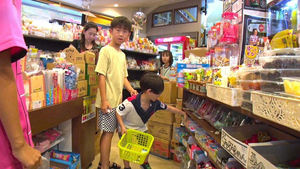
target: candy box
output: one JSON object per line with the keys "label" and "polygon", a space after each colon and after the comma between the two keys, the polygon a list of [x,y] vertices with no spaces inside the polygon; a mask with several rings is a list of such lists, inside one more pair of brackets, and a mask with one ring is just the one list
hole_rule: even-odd
{"label": "candy box", "polygon": [[78,76],[78,80],[85,80],[86,66],[85,64],[75,64],[75,65],[79,70],[80,68],[80,72]]}
{"label": "candy box", "polygon": [[96,63],[95,64],[96,57],[94,53],[89,51],[88,51],[84,53],[85,61],[88,65],[89,64],[95,65]]}
{"label": "candy box", "polygon": [[87,80],[80,80],[82,81],[78,81],[77,85],[78,91],[78,97],[86,96],[87,94],[87,89],[88,85],[87,84]]}

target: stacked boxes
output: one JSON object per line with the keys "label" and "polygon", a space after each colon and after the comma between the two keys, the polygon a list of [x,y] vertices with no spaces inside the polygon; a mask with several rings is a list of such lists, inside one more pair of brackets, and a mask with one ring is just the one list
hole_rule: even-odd
{"label": "stacked boxes", "polygon": [[86,73],[85,77],[88,83],[87,95],[90,96],[96,96],[97,92],[98,85],[98,79],[95,71],[96,63],[95,64],[96,57],[94,53],[88,51],[84,53],[84,55],[86,66]]}

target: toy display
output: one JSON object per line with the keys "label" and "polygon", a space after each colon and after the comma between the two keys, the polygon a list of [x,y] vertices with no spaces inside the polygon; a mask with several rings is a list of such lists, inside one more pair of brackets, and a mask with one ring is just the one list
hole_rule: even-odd
{"label": "toy display", "polygon": [[127,57],[127,67],[128,69],[141,70],[157,70],[158,68],[157,63],[155,59],[143,60],[137,60],[131,57]]}

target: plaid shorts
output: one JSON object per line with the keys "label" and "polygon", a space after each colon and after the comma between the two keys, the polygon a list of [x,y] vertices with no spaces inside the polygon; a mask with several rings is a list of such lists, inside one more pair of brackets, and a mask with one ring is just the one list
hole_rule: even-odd
{"label": "plaid shorts", "polygon": [[107,113],[103,113],[100,108],[99,110],[98,108],[99,112],[98,110],[99,118],[98,125],[100,130],[102,130],[106,132],[115,132],[116,128],[117,130],[118,125],[117,121],[115,107],[111,112]]}

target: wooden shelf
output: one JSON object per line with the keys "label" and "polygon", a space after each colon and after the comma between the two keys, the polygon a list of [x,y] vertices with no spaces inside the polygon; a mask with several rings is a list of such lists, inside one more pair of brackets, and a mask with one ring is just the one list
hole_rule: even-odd
{"label": "wooden shelf", "polygon": [[140,55],[142,55],[150,57],[155,57],[159,55],[159,54],[146,53],[142,52],[134,51],[123,49],[122,50],[123,52],[127,54]]}
{"label": "wooden shelf", "polygon": [[78,98],[67,102],[49,106],[42,108],[29,111],[29,115],[31,126],[33,136],[34,135],[51,128],[55,127],[59,124],[67,120],[72,119],[76,117],[81,115],[84,111],[83,110],[83,100],[82,98]]}
{"label": "wooden shelf", "polygon": [[195,122],[201,127],[208,132],[209,135],[214,138],[215,141],[219,144],[221,144],[221,132],[219,131],[209,123],[205,120],[203,119],[199,119],[195,114],[190,111],[186,110],[184,110],[191,119]]}
{"label": "wooden shelf", "polygon": [[212,102],[222,106],[240,113],[264,123],[269,125],[275,128],[288,133],[296,137],[299,137],[300,139],[300,132],[299,132],[295,130],[279,124],[269,120],[255,115],[251,112],[243,109],[240,107],[235,107],[225,104],[221,102],[208,97],[202,93],[200,93],[200,92],[188,89],[183,89],[188,92],[196,95],[206,99]]}
{"label": "wooden shelf", "polygon": [[185,126],[185,127],[190,135],[193,137],[199,147],[203,149],[203,150],[207,152],[209,160],[211,161],[214,166],[218,169],[222,169],[222,168],[216,161],[215,162],[211,156],[211,153],[208,153],[211,151],[209,151],[204,147],[202,147],[202,146],[195,137],[195,134],[190,131],[188,127]]}
{"label": "wooden shelf", "polygon": [[44,37],[33,35],[24,35],[24,38],[31,38],[43,40],[46,40],[58,42],[69,43],[69,44],[73,42],[71,41],[69,41],[57,39],[52,38]]}

